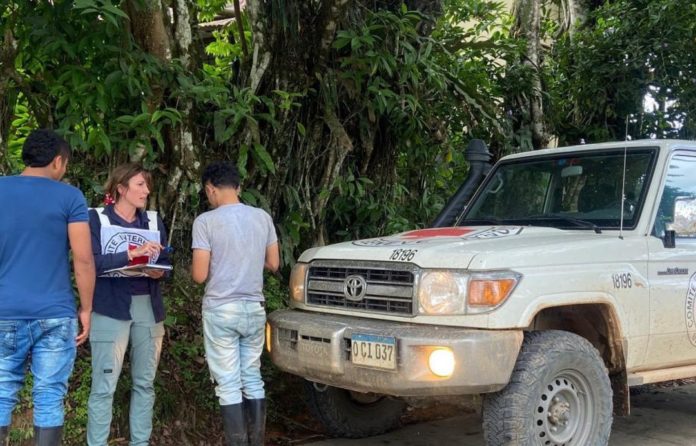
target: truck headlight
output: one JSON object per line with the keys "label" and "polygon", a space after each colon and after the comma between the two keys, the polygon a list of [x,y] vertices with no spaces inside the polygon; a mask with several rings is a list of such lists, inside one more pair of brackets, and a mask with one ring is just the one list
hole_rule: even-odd
{"label": "truck headlight", "polygon": [[421,276],[418,292],[419,312],[426,314],[461,314],[465,313],[465,298],[467,287],[468,275],[453,271],[437,270],[425,271]]}
{"label": "truck headlight", "polygon": [[496,271],[498,272],[476,273],[472,274],[470,278],[467,296],[467,313],[480,313],[489,311],[503,303],[509,297],[521,278],[520,274],[509,271]]}
{"label": "truck headlight", "polygon": [[305,283],[307,271],[309,266],[307,263],[297,262],[292,269],[291,273],[289,286],[290,290],[290,296],[293,301],[300,303],[304,302],[305,298]]}
{"label": "truck headlight", "polygon": [[522,275],[511,271],[471,272],[448,270],[425,270],[421,275],[418,290],[419,313],[432,315],[475,314],[490,311],[503,303],[511,294]]}

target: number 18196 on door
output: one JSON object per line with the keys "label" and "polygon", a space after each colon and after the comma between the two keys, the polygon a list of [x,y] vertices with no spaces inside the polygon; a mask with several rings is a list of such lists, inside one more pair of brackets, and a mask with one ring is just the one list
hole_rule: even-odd
{"label": "number 18196 on door", "polygon": [[392,370],[396,369],[396,342],[394,337],[388,337],[354,333],[351,337],[351,360],[354,365],[373,367]]}

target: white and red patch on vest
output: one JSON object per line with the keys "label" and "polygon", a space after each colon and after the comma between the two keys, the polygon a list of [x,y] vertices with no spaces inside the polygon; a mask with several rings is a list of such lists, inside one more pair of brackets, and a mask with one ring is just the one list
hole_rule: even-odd
{"label": "white and red patch on vest", "polygon": [[400,238],[405,239],[412,240],[437,237],[461,237],[474,231],[474,228],[445,227],[447,228],[432,228],[410,231],[400,235]]}

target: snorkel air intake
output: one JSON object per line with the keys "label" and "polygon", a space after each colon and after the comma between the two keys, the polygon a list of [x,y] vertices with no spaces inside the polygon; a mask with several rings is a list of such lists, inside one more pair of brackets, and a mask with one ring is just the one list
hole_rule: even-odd
{"label": "snorkel air intake", "polygon": [[459,188],[456,193],[452,196],[443,209],[433,222],[431,227],[446,227],[453,226],[475,191],[492,167],[490,163],[491,155],[484,141],[477,139],[473,139],[469,143],[465,152],[465,158],[469,163],[469,174],[467,179]]}

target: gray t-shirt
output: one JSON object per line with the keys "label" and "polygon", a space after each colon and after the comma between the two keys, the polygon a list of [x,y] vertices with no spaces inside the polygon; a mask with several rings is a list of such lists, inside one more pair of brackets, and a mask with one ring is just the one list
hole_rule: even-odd
{"label": "gray t-shirt", "polygon": [[203,309],[210,309],[234,301],[244,300],[255,301],[263,301],[263,272],[267,247],[277,242],[277,238],[271,217],[264,210],[242,204],[228,204],[204,213],[194,220],[192,248],[211,251],[210,268],[203,303]]}

